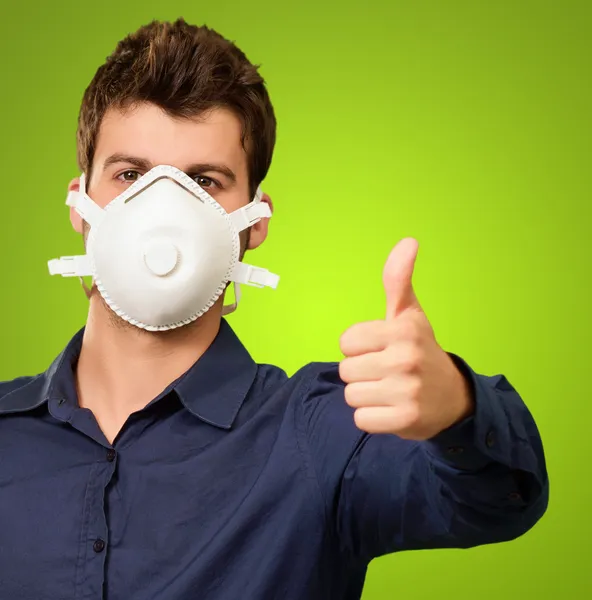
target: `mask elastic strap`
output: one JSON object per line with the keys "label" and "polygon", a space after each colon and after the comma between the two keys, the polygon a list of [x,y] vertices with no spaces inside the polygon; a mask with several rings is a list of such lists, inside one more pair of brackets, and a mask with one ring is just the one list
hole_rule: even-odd
{"label": "mask elastic strap", "polygon": [[231,304],[225,305],[223,306],[222,315],[225,316],[232,313],[236,310],[241,297],[241,289],[239,283],[233,282],[235,301]]}
{"label": "mask elastic strap", "polygon": [[66,201],[66,205],[75,208],[76,206],[79,195],[86,195],[86,180],[85,175],[86,174],[82,173],[79,178],[79,191],[69,191],[67,195]]}
{"label": "mask elastic strap", "polygon": [[240,262],[238,262],[233,271],[230,280],[238,284],[243,284],[258,288],[269,287],[273,289],[276,289],[279,282],[279,276],[265,269]]}
{"label": "mask elastic strap", "polygon": [[259,288],[268,287],[276,289],[279,282],[279,276],[265,269],[240,262],[238,262],[235,267],[232,274],[231,280],[234,284],[235,302],[224,306],[222,313],[224,316],[230,314],[236,310],[241,297],[241,284],[243,284]]}
{"label": "mask elastic strap", "polygon": [[90,228],[96,228],[102,221],[106,212],[84,193],[76,192],[70,192],[66,201],[68,205],[73,207],[83,220],[90,224]]}
{"label": "mask elastic strap", "polygon": [[[79,180],[79,191],[70,191],[67,196],[66,205],[75,208],[80,215],[78,208],[81,203],[80,199],[86,196],[86,178],[84,173],[81,173]],[[82,275],[78,275],[79,280],[87,299],[90,300],[91,294],[91,290],[84,280]]]}
{"label": "mask elastic strap", "polygon": [[231,213],[230,217],[237,231],[240,232],[252,226],[263,218],[267,218],[272,216],[271,209],[267,203],[253,201],[247,205]]}
{"label": "mask elastic strap", "polygon": [[78,277],[84,292],[88,300],[89,299],[90,301],[91,295],[91,290],[86,283],[82,277]]}
{"label": "mask elastic strap", "polygon": [[[268,218],[272,216],[270,208],[267,203],[262,203],[263,190],[258,186],[253,201],[246,206],[233,212],[230,216],[236,229],[240,232],[252,226],[262,218]],[[234,273],[234,279],[233,283],[235,300],[232,304],[224,305],[222,312],[223,316],[233,313],[237,308],[241,298],[241,285],[236,279],[237,277],[243,282],[248,284],[250,278],[247,274],[249,266],[239,266],[243,263],[238,263]]]}

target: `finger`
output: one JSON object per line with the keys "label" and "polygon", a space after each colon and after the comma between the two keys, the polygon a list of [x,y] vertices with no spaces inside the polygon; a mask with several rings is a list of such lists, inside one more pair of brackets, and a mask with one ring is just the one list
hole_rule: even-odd
{"label": "finger", "polygon": [[379,381],[364,381],[351,383],[345,386],[344,393],[346,403],[353,408],[370,407],[391,406],[396,400],[393,390],[388,386],[384,386],[384,380]]}
{"label": "finger", "polygon": [[396,431],[395,427],[397,412],[396,408],[390,407],[366,407],[358,408],[354,413],[354,422],[359,429],[372,434],[384,434]]}
{"label": "finger", "polygon": [[376,381],[402,374],[415,374],[421,371],[424,354],[418,344],[412,341],[401,341],[401,343],[393,344],[383,351],[370,353],[344,358],[339,365],[339,375],[344,383],[350,383],[366,381]]}
{"label": "finger", "polygon": [[346,403],[354,408],[378,406],[401,406],[411,404],[417,404],[420,398],[422,387],[421,377],[414,373],[409,373],[375,381],[357,381],[347,384],[344,391]]}
{"label": "finger", "polygon": [[386,349],[391,339],[391,329],[385,326],[385,321],[381,320],[379,321],[372,321],[355,324],[346,330],[342,335],[340,339],[340,349],[344,356],[352,357],[367,353],[380,351]]}
{"label": "finger", "polygon": [[390,253],[383,270],[383,283],[385,291],[387,308],[386,313],[386,319],[392,319],[398,316],[403,312],[411,308],[421,308],[413,290],[412,279],[418,251],[418,242],[412,238],[407,238],[400,241]]}
{"label": "finger", "polygon": [[341,379],[346,383],[350,383],[360,381],[376,381],[381,379],[388,374],[388,368],[383,357],[382,352],[373,352],[353,357],[348,357],[342,360],[339,365],[339,374]]}
{"label": "finger", "polygon": [[358,428],[371,434],[385,434],[390,433],[404,436],[417,422],[417,415],[415,410],[405,405],[400,406],[380,407],[364,407],[356,409],[354,416],[354,422]]}

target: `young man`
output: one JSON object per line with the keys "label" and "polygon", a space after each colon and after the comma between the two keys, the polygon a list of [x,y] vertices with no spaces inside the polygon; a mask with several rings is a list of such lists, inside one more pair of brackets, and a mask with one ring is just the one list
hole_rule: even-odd
{"label": "young man", "polygon": [[359,599],[367,567],[372,558],[407,549],[468,547],[512,540],[528,531],[546,511],[548,483],[541,440],[527,408],[505,377],[477,375],[464,361],[440,348],[410,283],[418,245],[410,239],[398,243],[384,267],[386,319],[354,325],[341,337],[342,363],[309,363],[290,379],[277,367],[255,364],[224,318],[224,291],[230,281],[276,286],[277,277],[240,262],[246,250],[258,247],[266,239],[272,200],[257,191],[270,165],[277,123],[262,79],[240,50],[211,30],[180,22],[152,23],[122,41],[86,90],[79,118],[78,157],[83,178],[70,182],[71,222],[84,238],[88,257],[51,262],[52,273],[93,276],[88,322],[45,373],[0,384],[0,596],[14,600],[106,598],[113,600]]}

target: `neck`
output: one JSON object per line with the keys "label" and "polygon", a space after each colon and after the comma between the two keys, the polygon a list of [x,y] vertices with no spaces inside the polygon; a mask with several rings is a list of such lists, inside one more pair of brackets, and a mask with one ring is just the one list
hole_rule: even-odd
{"label": "neck", "polygon": [[80,407],[90,408],[110,442],[131,414],[143,408],[172,382],[188,370],[205,352],[216,336],[220,326],[222,302],[218,302],[202,317],[193,323],[177,329],[161,332],[148,332],[118,319],[93,289],[87,322],[76,372]]}

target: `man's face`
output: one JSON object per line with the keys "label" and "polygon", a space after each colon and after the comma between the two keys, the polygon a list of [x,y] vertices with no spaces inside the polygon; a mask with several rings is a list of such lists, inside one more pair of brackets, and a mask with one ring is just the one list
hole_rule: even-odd
{"label": "man's face", "polygon": [[[170,116],[156,106],[146,103],[125,111],[113,109],[107,112],[100,127],[90,178],[87,184],[87,193],[99,206],[104,207],[140,177],[155,166],[162,164],[174,166],[193,178],[203,188],[229,213],[250,202],[247,156],[241,142],[241,123],[233,113],[225,109],[216,109],[193,119],[177,119]],[[268,219],[262,219],[246,231],[241,232],[241,258],[246,250],[258,247],[267,237]],[[86,239],[89,227],[72,207],[70,217],[74,229]],[[119,327],[134,329],[134,327],[108,311],[113,323]],[[69,191],[79,190],[79,178],[70,182]],[[217,303],[220,309],[225,298],[222,294]],[[269,197],[265,194],[261,200],[272,205]],[[92,296],[97,291],[93,285]]]}
{"label": "man's face", "polygon": [[[146,103],[125,111],[112,109],[107,112],[100,126],[90,179],[87,184],[87,194],[101,207],[105,206],[151,168],[161,164],[171,165],[183,171],[191,177],[215,199],[227,212],[231,212],[250,202],[247,162],[247,155],[241,143],[241,123],[233,113],[220,107],[193,119],[173,118],[154,105]],[[265,219],[251,229],[248,245],[251,250],[263,242],[267,233],[267,220]],[[72,210],[71,215],[72,224],[78,232],[83,233],[83,224],[78,214]],[[241,240],[245,249],[247,233],[243,232]],[[77,189],[77,179],[70,184],[70,189]],[[267,196],[263,201],[270,202]]]}

